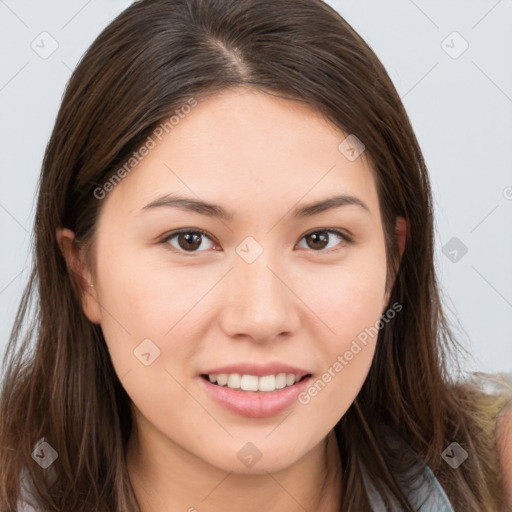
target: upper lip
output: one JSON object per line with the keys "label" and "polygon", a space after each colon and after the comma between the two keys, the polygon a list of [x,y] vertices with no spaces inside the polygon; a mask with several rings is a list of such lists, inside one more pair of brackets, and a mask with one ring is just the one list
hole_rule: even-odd
{"label": "upper lip", "polygon": [[237,374],[244,375],[244,374],[257,376],[276,375],[281,373],[298,375],[301,377],[311,374],[309,371],[287,364],[279,362],[275,362],[262,365],[246,362],[248,363],[242,362],[242,363],[227,365],[210,369],[201,373],[206,375],[213,374]]}

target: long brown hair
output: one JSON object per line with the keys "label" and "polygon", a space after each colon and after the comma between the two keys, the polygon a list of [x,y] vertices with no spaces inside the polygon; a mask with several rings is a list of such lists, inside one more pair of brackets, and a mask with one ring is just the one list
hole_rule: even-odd
{"label": "long brown hair", "polygon": [[[474,397],[467,387],[455,386],[447,368],[449,357],[460,349],[444,316],[434,269],[432,200],[426,166],[407,115],[388,74],[372,50],[338,13],[319,0],[140,0],[128,7],[95,39],[70,78],[43,161],[35,223],[35,264],[20,306],[4,362],[5,368],[0,408],[0,510],[15,510],[21,472],[27,470],[42,508],[55,511],[135,512],[139,510],[127,473],[125,451],[132,429],[129,399],[113,367],[100,327],[88,321],[81,308],[81,286],[67,266],[56,241],[56,230],[63,226],[75,231],[77,243],[90,248],[102,202],[94,191],[108,181],[143,143],[161,121],[168,118],[192,97],[198,100],[225,89],[243,86],[310,104],[345,133],[356,135],[364,144],[376,178],[386,244],[389,283],[393,284],[389,304],[401,303],[403,310],[380,330],[374,361],[361,392],[335,428],[342,465],[342,511],[358,512],[371,509],[362,475],[362,466],[387,505],[393,497],[407,511],[413,510],[396,477],[413,462],[394,453],[380,434],[384,427],[398,434],[433,471],[456,509],[466,512],[498,509],[500,500],[492,435],[477,414]],[[42,437],[59,455],[51,466],[53,478],[34,461],[31,451]],[[471,455],[456,471],[442,460],[441,453],[454,440]],[[397,215],[406,218],[408,229],[406,246],[397,272],[398,250],[394,228]]]}

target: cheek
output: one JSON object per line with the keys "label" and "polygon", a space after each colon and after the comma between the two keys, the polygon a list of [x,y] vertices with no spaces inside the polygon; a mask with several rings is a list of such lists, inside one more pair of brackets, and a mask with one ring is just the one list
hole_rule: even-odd
{"label": "cheek", "polygon": [[[355,399],[367,376],[375,351],[375,347],[379,331],[383,324],[379,322],[383,313],[385,292],[386,265],[384,249],[376,246],[373,250],[359,253],[357,258],[351,260],[347,259],[342,265],[326,268],[324,272],[317,272],[314,278],[306,279],[302,289],[310,307],[321,321],[315,338],[323,363],[322,373],[312,383],[299,399],[303,405],[314,408],[323,416],[325,421],[334,424],[340,419]],[[307,289],[315,291],[306,295]]]}
{"label": "cheek", "polygon": [[386,262],[384,247],[375,242],[360,250],[354,250],[336,264],[317,265],[314,269],[303,267],[300,272],[301,280],[297,274],[295,282],[300,283],[300,296],[309,307],[324,324],[326,351],[332,354],[333,350],[342,350],[347,342],[378,320],[383,311],[385,296]]}
{"label": "cheek", "polygon": [[[115,243],[108,246],[98,243],[98,268],[97,279],[100,284],[100,300],[102,307],[102,330],[115,368],[120,377],[130,372],[131,376],[146,369],[138,356],[150,352],[152,375],[158,370],[164,371],[163,380],[169,381],[169,375],[164,372],[166,368],[182,382],[184,369],[189,367],[197,347],[197,332],[195,328],[201,315],[202,299],[207,303],[208,293],[225,273],[225,269],[207,265],[202,268],[198,266],[179,265],[165,257],[164,249],[155,257],[157,248],[146,250],[131,248],[125,243],[122,251],[115,249]],[[142,372],[140,383],[147,377],[147,372]]]}
{"label": "cheek", "polygon": [[[212,284],[191,284],[190,275],[177,269],[159,268],[144,258],[144,252],[129,251],[125,246],[126,250],[109,253],[108,258],[101,259],[102,251],[98,251],[98,269],[97,278],[101,286],[100,300],[102,305],[102,331],[116,372],[125,390],[135,405],[148,419],[164,421],[169,418],[179,421],[179,411],[183,411],[190,407],[190,396],[183,392],[182,384],[185,383],[184,369],[188,367],[194,352],[193,340],[188,340],[187,319],[186,314]],[[160,427],[165,428],[165,422]]]}

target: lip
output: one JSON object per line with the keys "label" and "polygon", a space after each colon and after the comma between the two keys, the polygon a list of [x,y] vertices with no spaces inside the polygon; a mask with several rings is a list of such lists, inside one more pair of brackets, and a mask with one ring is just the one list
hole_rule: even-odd
{"label": "lip", "polygon": [[284,363],[276,362],[263,365],[259,365],[247,362],[248,363],[243,363],[228,365],[208,370],[200,373],[205,375],[212,374],[232,374],[237,373],[241,375],[247,374],[259,377],[269,375],[276,375],[282,373],[298,375],[300,377],[313,373],[313,372],[297,367],[292,366]]}
{"label": "lip", "polygon": [[[204,388],[207,395],[224,407],[230,411],[243,416],[251,418],[261,418],[270,417],[278,414],[286,409],[296,402],[299,394],[305,390],[311,381],[313,376],[309,375],[293,385],[277,390],[268,392],[254,391],[243,391],[213,384],[206,378],[200,375],[199,380]],[[233,371],[225,373],[239,373]]]}

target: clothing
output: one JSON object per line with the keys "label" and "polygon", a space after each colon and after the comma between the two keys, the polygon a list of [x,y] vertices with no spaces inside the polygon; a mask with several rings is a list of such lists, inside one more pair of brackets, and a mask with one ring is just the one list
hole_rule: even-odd
{"label": "clothing", "polygon": [[37,512],[39,511],[28,503],[32,503],[37,504],[33,497],[28,488],[26,479],[22,478],[22,486],[21,498],[18,500],[16,512]]}
{"label": "clothing", "polygon": [[30,502],[37,506],[37,502],[35,499],[32,486],[30,482],[29,476],[25,468],[21,477],[21,498],[18,500],[16,512],[38,512],[38,510],[28,503]]}
{"label": "clothing", "polygon": [[[442,487],[428,466],[423,467],[422,479],[418,483],[419,485],[413,490],[406,493],[410,502],[416,512],[455,512],[451,504]],[[372,512],[391,512],[385,506],[383,501],[371,482],[368,477],[365,470],[363,468],[363,477],[372,508]],[[399,510],[398,503],[394,500],[394,505],[391,511],[395,510]]]}

